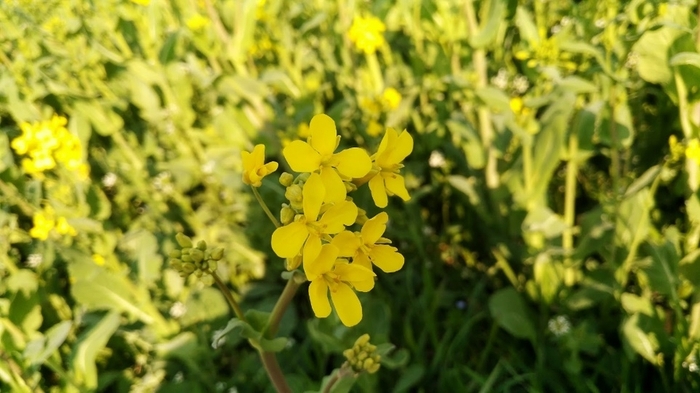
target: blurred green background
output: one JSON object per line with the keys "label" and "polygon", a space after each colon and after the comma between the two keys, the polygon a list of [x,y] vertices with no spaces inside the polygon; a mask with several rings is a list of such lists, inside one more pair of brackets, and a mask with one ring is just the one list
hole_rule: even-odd
{"label": "blurred green background", "polygon": [[[225,300],[216,289],[181,279],[165,262],[178,231],[227,249],[219,271],[247,308],[270,310],[282,289],[284,263],[273,255],[268,242],[273,229],[241,180],[240,151],[265,142],[269,157],[289,171],[279,151],[287,143],[306,134],[312,115],[326,112],[336,121],[345,145],[375,149],[386,126],[409,130],[416,144],[403,169],[412,200],[391,199],[389,236],[407,259],[403,270],[390,276],[380,273],[376,289],[362,298],[365,316],[361,324],[348,330],[336,318],[314,319],[304,286],[285,316],[280,333],[293,339],[277,358],[295,391],[318,390],[322,377],[343,362],[341,353],[365,332],[377,343],[391,342],[398,348],[377,374],[361,376],[353,392],[691,392],[700,390],[697,356],[700,333],[700,140],[700,61],[696,1],[551,0],[547,1],[467,0],[337,1],[230,0],[4,0],[0,5],[0,384],[1,392],[272,392],[257,355],[243,340],[232,338],[212,347],[212,335],[231,318]],[[285,201],[278,171],[260,190],[272,207]],[[355,197],[370,204],[365,189]]]}

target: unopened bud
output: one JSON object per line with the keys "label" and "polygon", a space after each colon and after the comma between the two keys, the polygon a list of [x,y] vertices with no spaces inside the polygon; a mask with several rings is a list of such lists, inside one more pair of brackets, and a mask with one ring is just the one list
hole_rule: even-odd
{"label": "unopened bud", "polygon": [[175,237],[179,245],[184,248],[189,248],[193,246],[192,240],[187,236],[182,233],[178,233]]}
{"label": "unopened bud", "polygon": [[185,273],[190,273],[194,272],[196,268],[194,264],[190,262],[186,263],[185,262],[182,266],[182,271],[187,272]]}
{"label": "unopened bud", "polygon": [[214,283],[214,278],[210,275],[208,274],[201,277],[200,281],[205,284],[205,285],[210,286]]}
{"label": "unopened bud", "polygon": [[208,261],[208,270],[212,272],[216,270],[218,265],[216,261],[215,260],[212,260]]}
{"label": "unopened bud", "polygon": [[189,255],[182,255],[182,257],[181,258],[183,262],[185,262],[189,263],[193,262],[193,258]]}
{"label": "unopened bud", "polygon": [[370,374],[376,373],[378,371],[380,367],[380,363],[376,363],[371,366],[367,368],[366,367],[366,371]]}
{"label": "unopened bud", "polygon": [[207,245],[205,241],[204,240],[200,240],[197,244],[196,248],[202,251],[205,251],[207,249]]}
{"label": "unopened bud", "polygon": [[366,334],[366,333],[362,335],[355,341],[354,346],[361,346],[366,344],[369,342],[370,338],[369,334]]}
{"label": "unopened bud", "polygon": [[287,258],[285,262],[286,266],[286,270],[291,271],[297,268],[301,265],[302,259],[302,255],[298,255],[292,258]]}
{"label": "unopened bud", "polygon": [[180,269],[182,265],[182,261],[178,259],[171,259],[169,262],[171,267],[176,270],[180,270]]}
{"label": "unopened bud", "polygon": [[204,252],[200,249],[196,248],[198,249],[194,249],[190,252],[190,256],[194,262],[201,262],[204,258]]}
{"label": "unopened bud", "polygon": [[375,364],[373,360],[374,359],[368,358],[364,360],[363,364],[363,368],[366,370],[373,366]]}
{"label": "unopened bud", "polygon": [[286,188],[285,192],[285,196],[290,202],[295,203],[300,203],[303,199],[302,187],[296,184],[294,184]]}
{"label": "unopened bud", "polygon": [[359,225],[364,225],[364,224],[368,219],[368,217],[366,212],[364,209],[358,208],[358,215],[357,215],[355,223]]}
{"label": "unopened bud", "polygon": [[368,358],[368,353],[363,351],[357,354],[357,359],[361,361],[362,361]]}
{"label": "unopened bud", "polygon": [[289,207],[288,205],[284,204],[280,212],[280,220],[282,224],[282,225],[286,225],[290,223],[294,220],[295,214],[294,210]]}
{"label": "unopened bud", "polygon": [[279,181],[283,186],[287,187],[291,186],[294,180],[294,176],[292,174],[285,172],[283,172],[280,176]]}
{"label": "unopened bud", "polygon": [[221,260],[223,256],[224,250],[224,249],[219,247],[214,249],[211,252],[211,259],[215,261]]}
{"label": "unopened bud", "polygon": [[354,359],[355,355],[354,351],[351,349],[347,349],[343,351],[343,355],[347,358],[346,359],[350,360]]}
{"label": "unopened bud", "polygon": [[182,254],[180,250],[172,250],[171,252],[170,250],[169,256],[172,258],[180,258],[180,257]]}
{"label": "unopened bud", "polygon": [[[194,272],[195,276],[200,277],[202,277],[203,272],[201,271],[203,270],[195,270]],[[369,359],[367,360],[372,360],[370,359]]]}
{"label": "unopened bud", "polygon": [[350,182],[343,182],[344,185],[347,193],[357,190],[357,186],[354,183]]}

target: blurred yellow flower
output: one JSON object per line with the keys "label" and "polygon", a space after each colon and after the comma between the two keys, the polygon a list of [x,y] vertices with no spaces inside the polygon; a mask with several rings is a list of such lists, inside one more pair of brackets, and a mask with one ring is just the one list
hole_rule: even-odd
{"label": "blurred yellow flower", "polygon": [[130,1],[136,4],[143,5],[145,5],[143,6],[149,5],[151,0],[132,0]]}
{"label": "blurred yellow flower", "polygon": [[54,227],[59,234],[64,235],[76,236],[77,234],[76,230],[69,224],[65,217],[60,217],[56,218],[55,210],[50,206],[45,206],[42,211],[37,212],[33,216],[33,226],[30,230],[29,233],[31,237],[42,240],[46,240],[50,233]]}
{"label": "blurred yellow flower", "polygon": [[195,14],[195,15],[189,18],[186,22],[188,28],[193,31],[198,31],[202,29],[210,24],[210,20],[206,17],[199,14]]}
{"label": "blurred yellow flower", "polygon": [[11,145],[17,154],[29,156],[22,159],[22,166],[28,174],[37,174],[55,168],[58,162],[71,171],[78,171],[82,178],[87,178],[88,167],[83,161],[82,147],[78,137],[69,132],[66,127],[67,121],[65,117],[54,115],[51,120],[32,123],[21,123],[20,128],[23,134],[11,141]]}
{"label": "blurred yellow flower", "polygon": [[385,40],[382,33],[386,30],[384,23],[377,18],[372,16],[366,18],[359,16],[354,19],[354,20],[348,34],[350,39],[358,49],[368,54],[374,53],[379,48],[385,44]]}
{"label": "blurred yellow flower", "polygon": [[309,289],[309,297],[314,314],[319,318],[325,318],[331,314],[331,305],[328,298],[328,291],[338,316],[344,325],[350,327],[359,323],[362,318],[362,307],[358,297],[353,289],[364,292],[371,290],[374,286],[374,272],[360,265],[350,264],[342,259],[338,259],[338,250],[333,244],[325,244],[315,254],[310,256],[309,263],[305,259],[304,268],[307,278],[310,282]]}
{"label": "blurred yellow flower", "polygon": [[324,114],[313,116],[309,126],[311,136],[308,138],[308,143],[300,140],[293,141],[283,149],[283,154],[293,171],[305,173],[319,173],[325,189],[325,196],[323,202],[329,203],[343,201],[348,194],[343,179],[362,178],[372,169],[371,159],[366,151],[360,148],[349,148],[334,154],[341,138],[337,134],[335,123],[330,117]]}
{"label": "blurred yellow flower", "polygon": [[310,129],[309,125],[306,122],[299,124],[297,132],[297,136],[302,139],[305,139],[311,136]]}
{"label": "blurred yellow flower", "polygon": [[388,128],[381,142],[377,152],[374,156],[374,165],[376,172],[369,181],[369,187],[374,201],[377,207],[383,208],[387,206],[388,202],[388,195],[397,195],[405,201],[411,200],[406,189],[404,179],[398,172],[403,167],[402,162],[413,150],[413,140],[410,134],[404,130],[400,135],[394,128]]}
{"label": "blurred yellow flower", "polygon": [[519,114],[522,110],[524,105],[522,98],[518,97],[515,97],[511,98],[509,103],[511,109],[515,114]]}
{"label": "blurred yellow flower", "polygon": [[375,137],[381,134],[383,130],[383,127],[377,122],[373,120],[369,122],[369,123],[366,131],[368,135]]}
{"label": "blurred yellow flower", "polygon": [[363,97],[358,100],[359,107],[367,113],[371,115],[379,115],[381,112],[381,106],[376,100],[369,97]]}
{"label": "blurred yellow flower", "polygon": [[672,162],[677,162],[681,160],[685,154],[685,150],[684,146],[680,143],[675,135],[671,135],[669,138],[670,160]]}
{"label": "blurred yellow flower", "polygon": [[106,262],[104,257],[101,255],[97,254],[93,254],[92,257],[93,260],[95,264],[99,266],[103,266],[105,263]]}
{"label": "blurred yellow flower", "polygon": [[399,92],[394,88],[389,88],[385,89],[382,95],[382,104],[387,108],[391,110],[397,109],[401,102],[402,98]]}
{"label": "blurred yellow flower", "polygon": [[371,270],[373,264],[380,268],[383,272],[390,273],[395,272],[401,269],[404,264],[404,257],[398,251],[398,249],[389,245],[390,240],[382,237],[386,229],[386,224],[388,220],[388,214],[385,212],[381,212],[371,219],[365,222],[360,233],[354,232],[344,231],[338,234],[333,238],[332,243],[337,246],[341,257],[351,257],[353,264],[358,264]]}
{"label": "blurred yellow flower", "polygon": [[254,187],[260,187],[262,184],[262,179],[266,176],[274,172],[278,167],[278,163],[273,161],[265,164],[265,147],[263,144],[257,144],[254,148],[252,152],[242,151],[243,171],[243,182]]}
{"label": "blurred yellow flower", "polygon": [[298,214],[294,221],[275,230],[272,235],[271,244],[273,250],[280,258],[294,258],[301,252],[304,259],[311,255],[315,255],[321,247],[321,239],[329,235],[337,234],[355,222],[358,212],[357,206],[352,202],[343,200],[328,208],[324,213],[320,214],[324,199],[325,189],[320,174],[312,173],[303,186],[302,197],[303,214]]}
{"label": "blurred yellow flower", "polygon": [[686,158],[691,159],[697,162],[698,163],[700,163],[700,142],[696,137],[688,142],[688,146],[686,147],[685,154]]}

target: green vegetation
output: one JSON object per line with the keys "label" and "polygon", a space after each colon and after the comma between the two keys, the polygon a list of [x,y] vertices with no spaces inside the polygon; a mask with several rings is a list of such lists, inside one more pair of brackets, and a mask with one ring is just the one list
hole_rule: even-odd
{"label": "green vegetation", "polygon": [[[533,0],[316,1],[250,0],[4,0],[0,8],[0,392],[253,392],[274,391],[250,338],[273,350],[293,392],[318,391],[339,378],[336,370],[348,359],[354,370],[377,371],[359,375],[352,392],[692,392],[700,390],[700,195],[700,40],[697,1]],[[406,259],[402,269],[389,275],[377,270],[374,290],[361,296],[362,322],[346,328],[335,313],[323,319],[316,318],[304,283],[279,323],[278,340],[268,335],[267,314],[254,312],[244,327],[234,318],[224,293],[167,262],[184,248],[209,264],[197,272],[215,270],[242,309],[271,312],[291,275],[270,245],[274,227],[243,179],[242,152],[264,143],[268,160],[280,163],[257,190],[276,215],[286,199],[280,175],[291,170],[282,152],[293,140],[309,137],[309,120],[323,112],[335,121],[344,148],[358,146],[374,154],[388,126],[411,134],[415,146],[401,169],[411,200],[389,197],[387,236]],[[375,206],[368,186],[351,194],[358,207]],[[207,243],[200,248],[176,242],[178,232]],[[359,353],[372,358],[372,364],[360,364]],[[337,383],[332,391],[341,393],[350,387]]]}

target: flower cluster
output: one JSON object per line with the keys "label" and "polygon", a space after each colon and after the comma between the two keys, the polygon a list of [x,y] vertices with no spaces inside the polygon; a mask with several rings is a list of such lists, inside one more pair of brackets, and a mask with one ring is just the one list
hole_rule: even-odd
{"label": "flower cluster", "polygon": [[65,217],[61,216],[57,216],[53,208],[47,205],[43,209],[42,211],[36,212],[33,216],[33,227],[31,228],[29,233],[31,237],[42,240],[46,240],[51,232],[54,228],[58,234],[65,235],[76,236],[77,234],[76,230],[70,225]]}
{"label": "flower cluster", "polygon": [[376,136],[380,135],[383,129],[379,122],[379,118],[383,114],[397,109],[402,101],[402,97],[398,90],[392,87],[389,87],[385,89],[381,95],[373,96],[366,96],[359,98],[358,105],[368,117],[369,119],[366,131],[369,136]]}
{"label": "flower cluster", "polygon": [[22,166],[27,173],[34,175],[38,175],[47,170],[54,169],[58,162],[70,170],[77,171],[83,178],[87,177],[88,166],[84,163],[80,140],[66,129],[67,120],[65,117],[54,115],[51,120],[32,123],[20,123],[22,134],[10,143],[17,154],[28,156],[22,159]]}
{"label": "flower cluster", "polygon": [[[280,214],[281,226],[274,231],[271,242],[272,249],[279,257],[287,259],[287,269],[292,270],[301,265],[310,283],[309,292],[312,308],[317,317],[324,318],[331,314],[331,300],[342,323],[354,327],[362,318],[362,308],[355,291],[367,292],[374,287],[373,265],[388,273],[397,271],[403,266],[404,258],[383,236],[389,216],[383,212],[369,219],[347,194],[356,190],[358,186],[367,182],[376,205],[381,208],[388,205],[388,196],[396,195],[406,201],[410,199],[400,172],[402,162],[413,150],[413,140],[409,133],[388,129],[376,153],[371,156],[362,148],[349,148],[337,152],[340,140],[334,121],[326,115],[317,115],[310,121],[308,141],[294,140],[284,148],[283,154],[291,169],[300,174],[295,177],[287,173],[282,174],[280,181],[286,188],[285,195],[289,203],[283,204]],[[244,178],[265,165],[262,161],[256,161]],[[362,225],[360,232],[351,232],[345,228],[357,223]]]}
{"label": "flower cluster", "polygon": [[377,372],[380,367],[380,356],[377,352],[377,347],[369,343],[370,337],[368,334],[362,334],[355,342],[352,348],[343,351],[343,354],[347,360],[348,363],[355,372],[359,373],[364,371],[371,374]]}
{"label": "flower cluster", "polygon": [[222,259],[224,250],[221,248],[208,249],[205,241],[199,241],[195,246],[190,238],[182,233],[177,233],[176,240],[182,249],[170,251],[170,266],[177,271],[178,271],[181,277],[186,278],[193,274],[207,285],[211,285],[214,281],[213,273],[217,270],[217,262]]}
{"label": "flower cluster", "polygon": [[383,46],[386,42],[382,33],[386,30],[386,28],[383,22],[374,16],[366,17],[357,16],[354,20],[352,25],[348,33],[349,38],[355,45],[357,49],[369,54],[376,52],[377,49]]}

